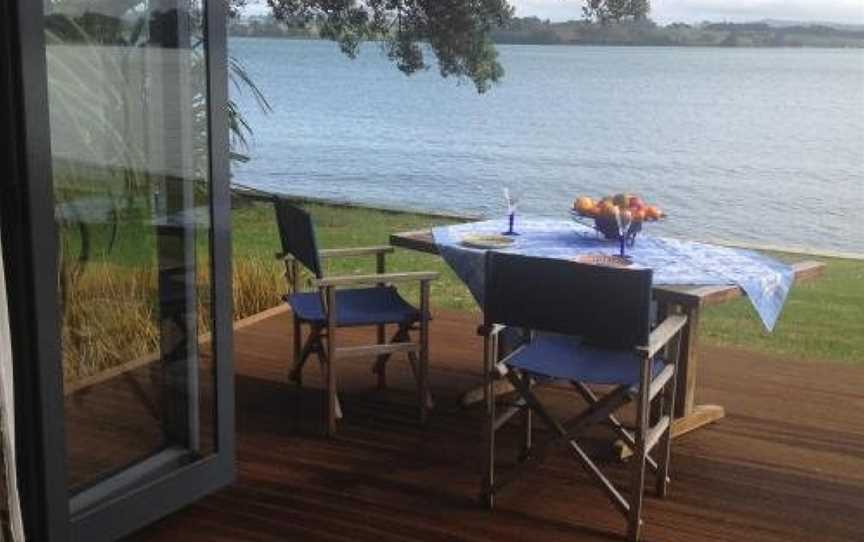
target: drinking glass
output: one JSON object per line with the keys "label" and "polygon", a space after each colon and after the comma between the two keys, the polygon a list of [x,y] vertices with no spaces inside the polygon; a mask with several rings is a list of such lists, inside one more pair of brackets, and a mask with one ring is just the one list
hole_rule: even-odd
{"label": "drinking glass", "polygon": [[625,246],[630,233],[630,229],[632,222],[632,214],[628,211],[620,212],[616,210],[615,215],[618,230],[620,247],[620,256],[623,258],[629,258],[625,253]]}
{"label": "drinking glass", "polygon": [[508,223],[508,230],[501,234],[511,236],[519,235],[514,229],[515,218],[518,200],[512,196],[508,188],[504,188],[504,197],[507,205]]}

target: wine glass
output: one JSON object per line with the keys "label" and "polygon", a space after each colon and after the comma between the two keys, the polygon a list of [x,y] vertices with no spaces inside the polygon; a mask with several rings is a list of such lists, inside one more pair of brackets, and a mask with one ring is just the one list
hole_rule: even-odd
{"label": "wine glass", "polygon": [[620,257],[627,259],[630,257],[625,254],[625,248],[627,240],[630,234],[630,228],[632,224],[632,213],[628,210],[621,211],[616,207],[614,213],[618,230],[620,247]]}
{"label": "wine glass", "polygon": [[509,224],[508,229],[503,235],[514,236],[519,234],[515,232],[514,228],[515,216],[518,202],[517,198],[512,196],[509,189],[505,187],[503,190],[505,200],[507,205],[508,223]]}

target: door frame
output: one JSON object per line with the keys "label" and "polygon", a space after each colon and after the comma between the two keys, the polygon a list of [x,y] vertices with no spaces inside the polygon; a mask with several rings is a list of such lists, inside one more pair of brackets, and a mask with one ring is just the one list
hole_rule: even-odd
{"label": "door frame", "polygon": [[210,161],[210,189],[213,340],[216,422],[215,453],[79,512],[71,511],[67,484],[63,382],[58,311],[57,264],[58,242],[53,193],[43,1],[11,0],[0,5],[0,118],[8,118],[8,130],[0,130],[0,149],[10,175],[0,185],[3,246],[13,343],[15,406],[20,423],[15,424],[18,480],[26,538],[48,542],[72,540],[114,540],[152,522],[235,480],[234,390],[232,356],[232,312],[228,119],[225,105],[228,100],[226,2],[219,0],[205,0]]}

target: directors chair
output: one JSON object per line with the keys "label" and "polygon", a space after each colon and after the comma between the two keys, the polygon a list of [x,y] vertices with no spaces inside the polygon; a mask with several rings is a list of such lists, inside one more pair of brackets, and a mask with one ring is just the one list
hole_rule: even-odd
{"label": "directors chair", "polygon": [[[420,423],[425,424],[432,403],[428,383],[430,296],[430,282],[438,277],[438,272],[386,273],[384,256],[394,250],[389,246],[379,247],[318,250],[314,229],[310,215],[284,198],[276,197],[274,202],[282,250],[277,256],[285,262],[288,281],[292,291],[282,298],[291,306],[294,326],[293,365],[288,376],[302,389],[302,369],[310,356],[315,353],[321,366],[325,384],[326,435],[335,436],[337,419],[342,417],[337,391],[337,368],[339,363],[358,357],[378,356],[373,370],[378,376],[379,387],[386,387],[386,364],[393,354],[406,353],[417,383]],[[377,274],[324,277],[321,258],[352,257],[377,256]],[[339,329],[351,327],[377,327],[377,344],[358,346],[343,346],[339,340]],[[416,307],[403,300],[392,282],[418,281],[420,285],[420,305]],[[301,265],[311,273],[314,291],[302,292],[300,286]],[[386,325],[395,325],[397,330],[388,343],[386,339]],[[411,341],[411,331],[417,331],[417,341]],[[309,329],[304,343],[304,328]]]}
{"label": "directors chair", "polygon": [[[652,330],[650,326],[652,273],[649,269],[606,267],[556,259],[537,258],[489,251],[486,256],[484,323],[479,330],[484,337],[487,460],[481,494],[486,506],[493,508],[496,494],[527,464],[539,462],[553,442],[565,442],[577,461],[600,486],[617,509],[627,518],[627,538],[635,542],[639,537],[646,465],[656,474],[656,493],[666,496],[670,457],[671,429],[676,387],[677,345],[665,348],[686,324],[686,316],[671,315]],[[579,441],[589,426],[600,423],[605,425],[632,450],[628,492],[621,491],[600,469]],[[506,477],[496,478],[495,435],[515,415],[520,414],[524,428],[519,465]],[[589,406],[567,422],[556,419],[544,405],[536,392],[545,384],[567,382]],[[499,360],[499,337],[507,327],[523,330],[524,342]],[[514,398],[497,413],[498,401],[494,394],[493,379],[506,377],[515,389]],[[554,441],[535,446],[532,433],[532,415],[536,415],[552,431]],[[615,414],[616,410],[635,400],[635,423],[628,429]],[[596,385],[610,391],[599,395]],[[654,422],[648,422],[653,403]]]}

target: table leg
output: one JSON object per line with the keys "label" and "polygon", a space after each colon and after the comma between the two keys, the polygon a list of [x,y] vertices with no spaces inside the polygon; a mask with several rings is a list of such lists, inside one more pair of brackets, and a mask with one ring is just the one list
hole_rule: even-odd
{"label": "table leg", "polygon": [[[463,407],[469,407],[484,400],[485,396],[485,386],[479,386],[471,389],[462,395],[460,402]],[[496,397],[512,392],[514,389],[510,382],[502,378],[498,378],[492,382],[492,388],[493,392]]]}
{"label": "table leg", "polygon": [[[717,405],[696,405],[695,400],[700,318],[700,307],[696,306],[687,307],[671,306],[661,302],[658,307],[658,321],[662,321],[669,314],[682,312],[687,315],[688,321],[682,332],[680,343],[672,342],[667,348],[666,355],[668,360],[678,356],[677,393],[676,392],[675,418],[672,424],[671,435],[675,438],[721,419],[725,416],[724,407]],[[616,453],[622,460],[632,456],[632,450],[621,440],[614,443]]]}
{"label": "table leg", "polygon": [[682,417],[677,418],[673,421],[671,433],[673,438],[675,438],[712,423],[725,417],[725,410],[723,406],[719,405],[696,405],[691,412]]}
{"label": "table leg", "polygon": [[678,389],[675,408],[676,418],[673,423],[672,430],[672,436],[677,437],[725,417],[725,411],[723,407],[718,405],[696,405],[695,398],[697,383],[696,378],[698,367],[698,350],[700,326],[700,307],[695,306],[681,308],[688,318],[688,322],[682,332],[678,370]]}

